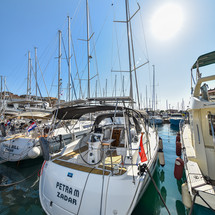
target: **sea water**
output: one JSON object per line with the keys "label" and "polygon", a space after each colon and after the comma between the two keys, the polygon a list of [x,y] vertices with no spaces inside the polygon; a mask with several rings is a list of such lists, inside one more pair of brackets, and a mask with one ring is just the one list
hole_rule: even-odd
{"label": "sea water", "polygon": [[[176,151],[176,136],[180,128],[167,124],[158,127],[158,132],[163,141],[163,148],[165,160],[165,167],[160,166],[158,161],[155,172],[153,176],[159,191],[160,192],[165,203],[171,215],[189,215],[189,210],[183,205],[182,201],[181,190],[181,186],[186,180],[185,173],[181,180],[174,179],[174,173],[175,159],[177,158]],[[131,215],[168,215],[167,210],[160,198],[152,182],[151,182]],[[192,215],[214,215],[215,213],[208,209],[194,204]]]}
{"label": "sea water", "polygon": [[[0,215],[44,215],[45,213],[41,206],[39,198],[39,178],[38,174],[43,162],[43,158],[38,159],[22,161],[18,163],[10,163],[0,164],[0,178],[1,182],[0,189]],[[161,167],[158,161],[155,172],[153,177],[165,203],[172,215],[186,215],[190,213],[184,206],[182,202],[181,191],[181,184],[186,180],[184,178],[178,182],[174,177],[174,167],[175,159],[177,158],[175,150],[175,145],[176,135],[178,131],[178,128],[172,127],[168,124],[164,124],[163,126],[158,127],[158,133],[163,140],[163,144],[165,160],[165,166]],[[133,215],[157,215],[159,214],[164,215],[168,213],[155,188],[151,181],[148,187],[132,214]],[[202,215],[206,214],[210,215],[215,214],[211,211],[198,206],[195,206],[192,214]],[[3,186],[6,184],[15,183],[10,186]]]}

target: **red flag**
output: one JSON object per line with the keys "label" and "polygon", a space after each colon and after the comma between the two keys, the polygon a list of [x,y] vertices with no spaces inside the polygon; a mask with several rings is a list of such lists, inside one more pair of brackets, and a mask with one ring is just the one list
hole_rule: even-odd
{"label": "red flag", "polygon": [[141,135],[139,149],[139,154],[141,161],[142,162],[148,161],[147,160],[147,158],[144,150],[142,138],[143,136],[143,132]]}

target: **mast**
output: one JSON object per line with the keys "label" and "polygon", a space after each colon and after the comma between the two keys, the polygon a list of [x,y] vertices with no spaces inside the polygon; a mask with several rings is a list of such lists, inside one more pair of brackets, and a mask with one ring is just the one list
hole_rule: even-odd
{"label": "mast", "polygon": [[30,57],[30,72],[29,85],[29,99],[31,99],[31,86],[32,74],[31,70],[32,66],[32,60]]}
{"label": "mast", "polygon": [[2,83],[3,85],[3,76],[1,76],[1,99],[3,99],[3,95],[2,97],[3,92],[2,89],[3,89],[2,85],[3,87]]}
{"label": "mast", "polygon": [[90,52],[89,37],[89,13],[88,0],[86,0],[86,12],[87,28],[87,56],[88,72],[88,98],[90,98]]}
{"label": "mast", "polygon": [[30,97],[30,80],[29,82],[30,79],[31,65],[30,51],[28,51],[28,65],[27,80],[27,96],[26,94],[27,98],[28,100]]}
{"label": "mast", "polygon": [[146,110],[148,110],[148,103],[147,90],[147,84],[146,86]]}
{"label": "mast", "polygon": [[130,36],[129,21],[129,11],[128,0],[125,0],[126,16],[127,33],[128,46],[128,50],[129,64],[130,82],[130,96],[132,100],[132,108],[134,107],[133,100],[133,92],[132,77],[131,59],[130,41]]}
{"label": "mast", "polygon": [[97,79],[96,81],[95,94],[95,98],[97,98]]}
{"label": "mast", "polygon": [[155,111],[155,66],[153,65],[152,64],[153,68],[153,96],[152,100],[153,98],[152,102],[152,106],[154,113]]}
{"label": "mast", "polygon": [[35,96],[36,94],[36,101],[37,99],[37,91],[38,87],[37,82],[37,49],[35,46],[35,75],[36,87],[36,91]]}
{"label": "mast", "polygon": [[70,48],[70,34],[71,36],[70,31],[70,18],[68,15],[68,101],[70,101],[71,97],[70,95],[71,91],[71,55],[70,51],[71,53]]}
{"label": "mast", "polygon": [[106,92],[106,98],[107,96],[107,78],[106,80],[105,90]]}
{"label": "mast", "polygon": [[5,102],[6,89],[6,75],[4,78],[4,100]]}
{"label": "mast", "polygon": [[[132,51],[133,63],[134,69],[135,79],[136,85],[137,95],[138,107],[140,110],[140,104],[139,91],[137,79],[136,65],[135,60],[134,47],[133,42],[132,29],[131,22],[129,21],[130,27],[130,31],[131,45]],[[130,13],[127,15],[129,16],[129,20],[130,20]],[[128,10],[129,8],[129,2],[128,4]]]}
{"label": "mast", "polygon": [[117,91],[116,87],[117,89],[116,83],[117,85],[117,75],[115,75],[115,99],[116,97],[116,89]]}
{"label": "mast", "polygon": [[123,77],[122,83],[123,93],[123,98],[125,96],[124,87],[124,74]]}
{"label": "mast", "polygon": [[59,54],[58,61],[58,104],[60,104],[60,100],[61,92],[60,93],[61,87],[61,32],[60,30],[58,31],[59,35],[59,51],[58,49],[59,53],[58,56]]}
{"label": "mast", "polygon": [[159,109],[157,107],[158,102],[157,97],[157,93],[156,96],[156,103],[155,110]]}

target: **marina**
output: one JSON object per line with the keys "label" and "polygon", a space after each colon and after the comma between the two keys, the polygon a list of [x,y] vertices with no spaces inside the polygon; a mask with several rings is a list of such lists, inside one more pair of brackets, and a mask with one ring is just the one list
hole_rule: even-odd
{"label": "marina", "polygon": [[170,0],[161,1],[157,0],[149,1],[114,0],[108,1],[95,0],[61,1],[53,0],[30,2],[24,0],[8,2],[3,0],[0,17],[2,27],[5,31],[0,42],[0,214],[5,215],[17,214],[78,215],[161,215],[215,215],[215,77],[214,73],[215,59],[214,43],[215,31],[208,26],[213,26],[215,3],[208,0],[204,3],[199,0],[174,2]]}
{"label": "marina", "polygon": [[[30,176],[31,177],[22,182],[9,187],[1,187],[0,206],[0,214],[19,214],[17,215],[25,214],[46,215],[42,208],[39,199],[39,178],[38,173],[41,168],[43,161],[41,157],[26,163],[25,161],[21,161],[18,166],[14,163],[1,164],[1,173],[8,181],[8,183],[16,181],[20,181]],[[163,140],[165,159],[165,166],[161,167],[158,162],[153,177],[164,199],[167,206],[172,214],[176,214],[185,215],[189,214],[182,202],[181,190],[181,186],[185,179],[185,177],[178,182],[174,177],[174,163],[176,158],[175,149],[175,141],[177,133],[180,130],[171,127],[170,124],[166,124],[158,127],[158,132]],[[133,212],[132,215],[140,215],[143,211],[148,215],[168,214],[165,207],[160,199],[152,182],[151,181],[145,193],[140,200]],[[210,215],[215,214],[208,209],[204,210],[201,206],[195,205],[193,213],[198,215],[205,214],[205,213]],[[32,169],[36,172],[32,174]]]}

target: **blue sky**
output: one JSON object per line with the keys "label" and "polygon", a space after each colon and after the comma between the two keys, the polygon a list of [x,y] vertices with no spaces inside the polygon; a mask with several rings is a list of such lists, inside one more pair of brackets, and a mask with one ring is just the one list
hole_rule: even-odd
{"label": "blue sky", "polygon": [[[190,68],[199,55],[209,52],[214,51],[215,39],[215,17],[214,12],[215,4],[214,0],[132,0],[130,4],[131,15],[138,9],[137,1],[140,5],[141,9],[132,20],[132,29],[134,42],[136,67],[149,60],[149,64],[137,70],[139,90],[144,101],[146,96],[146,85],[148,92],[148,97],[151,97],[152,87],[152,65],[155,65],[156,75],[156,91],[158,103],[158,108],[166,108],[166,99],[174,109],[184,98],[186,107],[189,101],[190,93]],[[57,96],[57,65],[58,45],[58,30],[62,30],[63,40],[67,50],[67,16],[71,16],[71,29],[75,53],[72,49],[72,74],[75,80],[76,95],[80,94],[77,77],[77,68],[75,64],[76,59],[81,80],[87,78],[86,55],[86,42],[78,39],[86,39],[86,25],[85,0],[39,0],[35,1],[23,0],[0,0],[0,24],[1,28],[0,53],[0,75],[6,76],[8,91],[19,94],[26,94],[27,82],[27,52],[31,51],[32,63],[34,68],[34,47],[37,47],[38,59],[41,70],[38,69],[39,84],[43,96],[47,96],[46,87],[51,96]],[[122,80],[124,74],[124,82],[125,94],[129,93],[128,73],[114,73],[110,70],[128,70],[126,24],[116,23],[112,20],[125,20],[124,0],[89,0],[90,12],[90,34],[94,33],[91,42],[91,77],[100,74],[91,80],[91,94],[95,97],[96,81],[98,79],[98,96],[104,92],[106,80],[108,78],[108,95],[115,95],[115,75],[117,75],[116,94],[122,95]],[[182,12],[182,19],[181,24],[176,33],[171,38],[161,39],[161,33],[153,34],[152,29],[152,20],[158,10],[170,3],[179,7]],[[62,44],[62,77],[63,85],[62,94],[66,99],[67,76],[67,68],[64,49]],[[82,90],[87,96],[87,80],[82,80]],[[35,84],[32,80],[32,95],[35,90]],[[45,88],[43,78],[46,84]]]}

